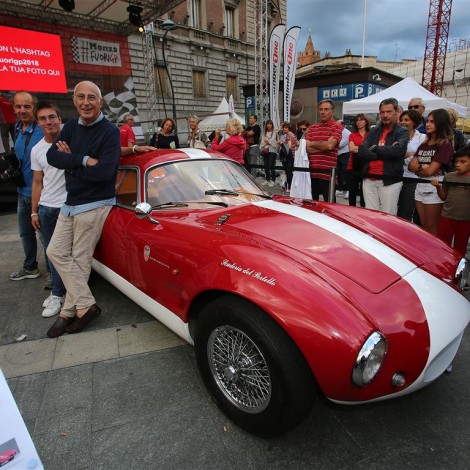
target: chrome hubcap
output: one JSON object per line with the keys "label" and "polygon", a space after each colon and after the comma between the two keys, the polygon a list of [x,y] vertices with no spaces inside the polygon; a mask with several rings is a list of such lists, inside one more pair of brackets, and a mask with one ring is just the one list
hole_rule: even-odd
{"label": "chrome hubcap", "polygon": [[270,401],[272,390],[271,380],[266,361],[258,348],[246,334],[236,328],[228,326],[223,326],[214,330],[209,337],[207,349],[209,363],[214,379],[228,400],[238,408],[249,413],[259,413],[267,407]]}

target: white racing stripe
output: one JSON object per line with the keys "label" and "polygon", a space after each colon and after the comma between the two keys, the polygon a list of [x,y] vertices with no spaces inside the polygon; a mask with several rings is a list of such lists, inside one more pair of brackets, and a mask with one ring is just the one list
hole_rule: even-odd
{"label": "white racing stripe", "polygon": [[[396,395],[408,393],[425,385],[427,380],[426,376],[427,368],[437,356],[441,354],[464,330],[470,319],[470,304],[465,298],[444,282],[419,268],[398,253],[372,237],[342,222],[323,214],[301,208],[272,201],[253,202],[254,205],[296,217],[320,227],[356,246],[371,255],[401,276],[410,286],[419,298],[426,317],[430,335],[430,350],[427,363],[420,377],[409,387]],[[435,376],[441,375],[449,364],[443,361],[452,361],[453,357],[443,357],[441,362],[433,366],[437,371],[433,371]],[[451,354],[456,354],[456,348]]]}
{"label": "white racing stripe", "polygon": [[402,277],[418,267],[417,266],[393,250],[371,236],[327,215],[318,213],[303,208],[268,200],[254,203],[254,205],[265,208],[296,217],[328,231],[363,250],[387,266]]}
{"label": "white racing stripe", "polygon": [[210,154],[210,153],[207,152],[201,149],[187,148],[180,148],[178,150],[184,153],[191,159],[203,159],[212,158]]}

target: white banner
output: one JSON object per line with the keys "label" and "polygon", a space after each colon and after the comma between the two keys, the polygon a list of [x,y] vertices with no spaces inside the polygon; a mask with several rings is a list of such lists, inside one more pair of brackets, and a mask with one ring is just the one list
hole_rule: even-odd
{"label": "white banner", "polygon": [[269,65],[270,103],[271,117],[276,131],[280,129],[279,91],[280,68],[281,64],[283,38],[285,33],[285,24],[278,24],[273,29],[270,36],[269,53]]}
{"label": "white banner", "polygon": [[102,66],[121,67],[120,43],[100,41],[87,38],[72,37],[71,43],[72,47],[72,55],[74,62],[78,63]]}
{"label": "white banner", "polygon": [[290,109],[295,82],[295,74],[297,63],[297,43],[301,28],[297,26],[293,26],[287,31],[284,40],[284,114],[284,120],[288,122],[290,121]]}
{"label": "white banner", "polygon": [[229,114],[230,118],[233,118],[235,112],[234,107],[234,101],[232,93],[229,98],[228,105],[229,103]]}

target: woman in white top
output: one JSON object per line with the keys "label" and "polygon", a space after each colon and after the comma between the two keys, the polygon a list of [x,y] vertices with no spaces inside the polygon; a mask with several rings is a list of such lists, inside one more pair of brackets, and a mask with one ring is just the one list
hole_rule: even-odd
{"label": "woman in white top", "polygon": [[277,154],[279,149],[279,145],[277,141],[277,134],[274,129],[274,125],[272,120],[267,120],[265,125],[263,145],[261,151],[263,157],[265,170],[265,181],[261,184],[266,185],[271,187],[274,186],[276,177],[275,172],[275,165]]}
{"label": "woman in white top", "polygon": [[411,160],[420,144],[426,140],[426,135],[417,131],[417,127],[421,126],[421,115],[414,109],[403,111],[400,117],[400,124],[408,130],[410,138],[408,143],[407,150],[404,162],[403,183],[399,198],[397,215],[409,221],[414,221],[419,224],[419,218],[415,209],[415,192],[417,183],[419,178],[407,168]]}

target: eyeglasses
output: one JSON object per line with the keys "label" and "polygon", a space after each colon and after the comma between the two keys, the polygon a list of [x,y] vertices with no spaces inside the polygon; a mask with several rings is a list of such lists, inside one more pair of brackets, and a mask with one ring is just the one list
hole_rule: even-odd
{"label": "eyeglasses", "polygon": [[52,121],[54,121],[58,119],[58,116],[53,114],[46,116],[40,116],[37,118],[38,122],[47,122],[47,120]]}
{"label": "eyeglasses", "polygon": [[408,110],[417,109],[418,109],[422,106],[420,105],[410,105],[409,107],[408,105]]}

